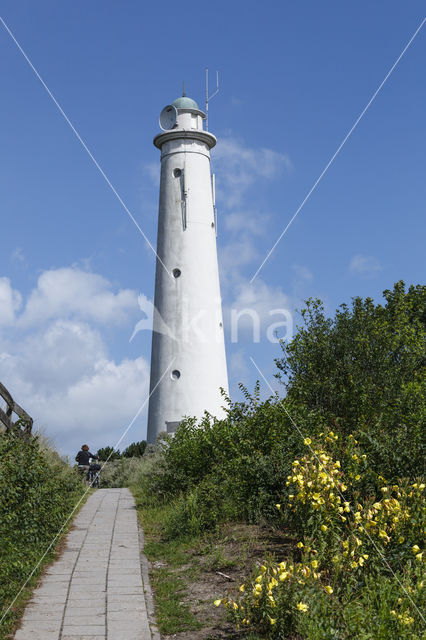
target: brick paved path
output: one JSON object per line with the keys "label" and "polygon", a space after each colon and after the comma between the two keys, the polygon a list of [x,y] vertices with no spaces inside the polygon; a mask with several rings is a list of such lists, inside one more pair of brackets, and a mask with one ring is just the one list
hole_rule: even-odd
{"label": "brick paved path", "polygon": [[138,528],[134,499],[128,489],[100,489],[91,495],[75,519],[73,528],[66,538],[66,546],[60,558],[50,567],[25,610],[21,628],[15,633],[15,640],[159,640],[154,626],[150,631],[149,620],[153,620],[152,601],[148,578],[146,558],[141,555],[140,543],[141,533]]}

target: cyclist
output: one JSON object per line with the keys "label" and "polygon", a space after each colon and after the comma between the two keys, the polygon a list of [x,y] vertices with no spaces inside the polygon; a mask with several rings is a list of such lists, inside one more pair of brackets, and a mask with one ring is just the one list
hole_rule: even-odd
{"label": "cyclist", "polygon": [[97,456],[93,454],[89,451],[89,447],[87,444],[83,444],[75,459],[78,464],[78,468],[82,474],[86,471],[86,484],[88,484],[89,479],[90,459],[98,460]]}

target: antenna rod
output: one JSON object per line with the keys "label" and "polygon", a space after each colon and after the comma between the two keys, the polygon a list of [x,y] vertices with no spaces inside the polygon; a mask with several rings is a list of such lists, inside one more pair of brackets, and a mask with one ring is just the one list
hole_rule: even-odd
{"label": "antenna rod", "polygon": [[216,71],[216,89],[213,93],[213,94],[209,96],[208,79],[208,69],[206,66],[206,129],[208,132],[208,109],[209,101],[211,100],[218,94],[219,90],[219,73],[220,72]]}
{"label": "antenna rod", "polygon": [[208,95],[208,69],[206,66],[206,98],[205,102],[206,106],[205,111],[206,109],[206,129],[208,132],[208,100],[209,102]]}

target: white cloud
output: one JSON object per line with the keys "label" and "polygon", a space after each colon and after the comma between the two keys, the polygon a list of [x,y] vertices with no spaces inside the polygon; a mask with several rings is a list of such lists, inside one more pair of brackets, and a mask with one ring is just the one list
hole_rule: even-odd
{"label": "white cloud", "polygon": [[128,319],[129,312],[137,310],[137,295],[135,291],[127,289],[113,293],[111,283],[100,275],[73,267],[68,267],[45,271],[38,277],[37,285],[30,295],[23,312],[19,319],[19,325],[27,327],[43,323],[52,318],[78,317],[90,320],[100,324],[121,325]]}
{"label": "white cloud", "polygon": [[236,294],[232,303],[225,306],[224,313],[226,320],[226,326],[230,331],[232,342],[249,341],[258,342],[265,338],[271,342],[276,341],[275,332],[277,331],[279,337],[285,339],[292,338],[293,324],[289,297],[279,287],[269,286],[259,278],[252,284],[244,280],[236,288]]}
{"label": "white cloud", "polygon": [[150,162],[152,163],[147,163],[144,168],[150,180],[153,184],[154,186],[159,187],[160,181],[160,164],[156,162]]}
{"label": "white cloud", "polygon": [[221,275],[221,282],[226,285],[239,279],[238,273],[238,269],[249,264],[259,256],[258,251],[250,237],[243,235],[240,239],[229,242],[219,249],[219,264]]}
{"label": "white cloud", "polygon": [[267,215],[250,211],[236,211],[231,213],[227,213],[224,217],[224,223],[226,230],[234,234],[249,233],[255,236],[260,236],[265,234],[266,224],[269,218]]}
{"label": "white cloud", "polygon": [[[21,294],[13,291],[9,281],[4,278],[0,279],[0,298],[4,328],[0,338],[0,379],[16,399],[63,452],[72,453],[84,441],[89,439],[93,448],[114,445],[147,396],[149,383],[149,365],[142,357],[126,358],[116,361],[111,356],[101,331],[119,325],[126,329],[126,343],[133,328],[135,312],[138,308],[136,291],[127,290],[114,291],[113,285],[100,275],[73,268],[63,268],[42,273],[20,316],[16,319],[16,311],[21,305]],[[126,442],[142,439],[146,435],[142,430],[142,421],[138,419]]]}
{"label": "white cloud", "polygon": [[1,276],[0,281],[0,325],[12,325],[15,319],[15,314],[21,306],[22,302],[22,298],[19,292],[13,289],[9,279]]}
{"label": "white cloud", "polygon": [[220,139],[212,154],[215,169],[219,177],[217,184],[218,190],[222,192],[222,199],[225,207],[232,207],[240,204],[243,196],[249,188],[260,178],[270,180],[277,178],[283,171],[291,169],[291,163],[287,155],[278,152],[267,148],[256,149],[247,147],[232,137]]}
{"label": "white cloud", "polygon": [[354,256],[351,260],[349,265],[349,269],[351,273],[358,274],[365,277],[373,277],[383,269],[378,259],[372,256],[368,256],[360,254]]}
{"label": "white cloud", "polygon": [[[52,430],[53,422],[56,426],[55,435],[56,439],[64,450],[78,450],[82,441],[89,441],[94,450],[104,446],[114,446],[122,435],[148,396],[149,380],[149,365],[142,357],[132,360],[126,359],[118,364],[108,359],[101,359],[93,362],[90,370],[80,379],[50,397],[38,394],[28,400],[33,408],[33,415],[37,415],[39,424],[46,425]],[[126,441],[137,441],[146,437],[141,428],[141,422],[139,419],[132,429]]]}

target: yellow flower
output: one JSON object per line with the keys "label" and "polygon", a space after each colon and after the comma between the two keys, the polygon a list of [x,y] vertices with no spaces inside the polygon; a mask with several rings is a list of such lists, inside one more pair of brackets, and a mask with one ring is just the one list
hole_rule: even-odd
{"label": "yellow flower", "polygon": [[358,473],[355,477],[356,482],[357,481],[360,480],[360,476],[361,477]]}
{"label": "yellow flower", "polygon": [[279,576],[279,580],[282,581],[286,580],[286,578],[290,575],[289,572],[285,571],[283,571]]}
{"label": "yellow flower", "polygon": [[414,545],[412,548],[413,553],[416,554],[420,552],[420,549],[418,545]]}
{"label": "yellow flower", "polygon": [[297,608],[299,611],[306,612],[308,609],[308,605],[304,603],[300,602],[297,604]]}
{"label": "yellow flower", "polygon": [[264,576],[260,575],[256,577],[255,582],[258,584],[262,582],[263,577]]}
{"label": "yellow flower", "polygon": [[222,600],[220,599],[216,599],[214,602],[214,604],[216,607],[220,606],[220,605],[222,602]]}
{"label": "yellow flower", "polygon": [[318,562],[317,560],[313,560],[311,563],[311,565],[315,570],[318,566]]}
{"label": "yellow flower", "polygon": [[245,586],[243,583],[239,588],[240,592],[244,592],[245,590]]}
{"label": "yellow flower", "polygon": [[329,594],[332,594],[333,592],[333,588],[329,585],[325,587],[325,591]]}
{"label": "yellow flower", "polygon": [[312,441],[310,441],[312,440],[308,437],[304,439],[304,444],[306,445],[310,445]]}
{"label": "yellow flower", "polygon": [[277,504],[275,505],[278,510],[282,509],[281,508],[281,504]]}
{"label": "yellow flower", "polygon": [[271,626],[272,624],[273,626],[276,622],[276,619],[272,618],[269,618]]}
{"label": "yellow flower", "polygon": [[300,549],[304,547],[304,546],[303,542],[298,542],[297,545],[298,548]]}
{"label": "yellow flower", "polygon": [[237,610],[238,608],[238,606],[236,602],[233,602],[233,606],[234,610]]}
{"label": "yellow flower", "polygon": [[261,572],[264,573],[268,570],[267,569],[266,566],[262,565],[260,567]]}
{"label": "yellow flower", "polygon": [[415,557],[417,561],[421,562],[423,557],[423,553],[422,552],[417,554],[416,555]]}
{"label": "yellow flower", "polygon": [[328,528],[326,525],[321,525],[321,530],[324,532],[326,532]]}

